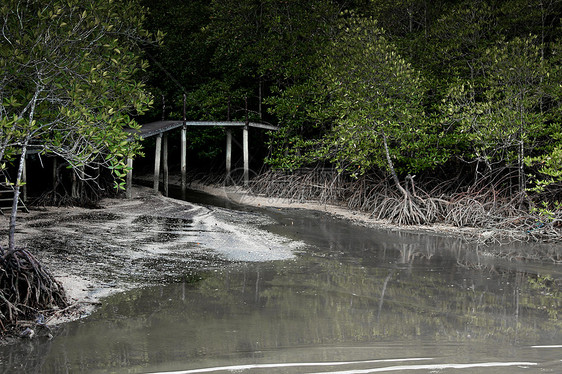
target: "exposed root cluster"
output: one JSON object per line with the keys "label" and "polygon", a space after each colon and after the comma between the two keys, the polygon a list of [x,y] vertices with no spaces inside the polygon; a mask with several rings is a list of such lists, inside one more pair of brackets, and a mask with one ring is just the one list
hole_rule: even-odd
{"label": "exposed root cluster", "polygon": [[270,171],[262,174],[251,180],[249,187],[250,191],[256,194],[270,196],[285,198],[298,202],[303,202],[312,200],[324,203],[331,203],[344,200],[348,197],[350,191],[347,189],[348,183],[341,175],[330,169],[320,170],[304,168],[289,174],[277,171]]}
{"label": "exposed root cluster", "polygon": [[411,176],[407,177],[402,192],[398,190],[390,180],[373,176],[366,176],[359,179],[347,178],[332,169],[304,169],[289,173],[277,170],[264,173],[251,180],[249,188],[252,193],[263,196],[286,198],[296,202],[316,201],[322,204],[344,205],[351,209],[369,212],[374,219],[386,220],[399,225],[420,225],[440,222],[459,227],[475,227],[486,231],[482,241],[497,240],[559,240],[562,233],[562,211],[555,211],[548,217],[532,214],[528,208],[532,203],[526,196],[519,194],[512,194],[509,189],[502,187],[506,185],[506,181],[502,179],[490,183],[482,182],[458,191],[457,181],[442,183],[438,186],[428,190],[418,187]]}
{"label": "exposed root cluster", "polygon": [[10,251],[0,248],[0,333],[4,333],[9,326],[23,320],[34,320],[40,315],[44,316],[54,311],[62,309],[68,306],[66,295],[61,285],[45,267],[26,249],[17,249]]}

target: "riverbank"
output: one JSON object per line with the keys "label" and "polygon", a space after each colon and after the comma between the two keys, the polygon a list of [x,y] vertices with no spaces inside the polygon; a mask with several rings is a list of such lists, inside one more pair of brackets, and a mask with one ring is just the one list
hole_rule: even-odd
{"label": "riverbank", "polygon": [[[521,225],[514,225],[514,229],[500,228],[494,225],[487,227],[459,226],[443,223],[437,223],[418,225],[398,225],[384,219],[376,219],[370,214],[363,211],[350,209],[344,205],[326,204],[315,201],[301,201],[285,198],[257,195],[238,185],[228,186],[191,181],[188,188],[221,198],[232,203],[260,208],[285,209],[301,209],[317,211],[369,228],[405,232],[417,233],[424,232],[429,234],[455,237],[477,245],[480,252],[488,256],[511,261],[529,261],[560,264],[562,260],[562,236],[557,238],[550,231],[546,236],[540,231],[544,229],[540,224],[531,224],[530,228],[525,228]],[[170,177],[170,185],[179,190],[181,182],[178,176],[174,175]],[[152,182],[152,176],[145,176],[138,179],[144,183]]]}
{"label": "riverbank", "polygon": [[[50,327],[91,314],[105,296],[138,287],[186,280],[191,277],[197,277],[203,272],[216,270],[233,263],[290,259],[304,244],[274,235],[260,228],[269,223],[266,215],[259,213],[201,206],[184,201],[165,197],[147,187],[134,187],[132,200],[114,198],[101,200],[99,209],[45,207],[20,215],[16,237],[18,243],[29,250],[54,273],[67,292],[70,302],[70,307],[50,315],[46,322]],[[555,261],[562,253],[560,245],[552,244],[538,251],[526,244],[523,251],[497,245],[498,232],[490,233],[484,229],[443,225],[424,225],[401,227],[340,206],[251,195],[243,189],[235,186],[228,187],[191,183],[190,188],[221,198],[225,201],[254,207],[280,210],[289,209],[303,209],[319,211],[370,228],[400,231],[421,232],[456,237],[487,244],[481,248],[483,254],[522,261],[530,260]],[[8,216],[0,216],[0,227],[7,228]],[[172,179],[172,185],[179,186],[179,180]],[[513,239],[514,232],[504,233]]]}
{"label": "riverbank", "polygon": [[[241,186],[229,186],[215,185],[193,181],[189,183],[188,188],[227,200],[237,204],[261,208],[294,209],[302,209],[318,211],[361,225],[375,229],[379,228],[411,232],[426,232],[432,234],[455,236],[470,241],[485,245],[510,243],[515,241],[526,242],[531,241],[528,233],[523,231],[482,227],[456,226],[450,224],[438,223],[418,225],[397,225],[387,220],[374,218],[371,214],[362,211],[350,209],[342,205],[326,204],[315,201],[299,201],[287,198],[262,196],[253,194]],[[171,187],[180,188],[182,182],[177,175],[171,175],[169,182]],[[152,176],[142,176],[136,179],[144,183],[152,182]]]}
{"label": "riverbank", "polygon": [[[236,263],[290,259],[302,244],[272,234],[260,229],[259,225],[268,223],[266,217],[258,214],[236,212],[225,209],[205,207],[162,196],[145,187],[134,187],[132,199],[108,198],[101,200],[98,210],[74,207],[52,207],[38,208],[19,215],[15,242],[27,249],[50,270],[66,291],[71,307],[48,315],[45,322],[47,328],[38,329],[45,335],[50,335],[50,327],[89,315],[100,303],[103,298],[112,294],[138,287],[181,281]],[[8,216],[0,216],[3,237],[7,236]],[[22,323],[14,332],[30,327],[38,327],[28,323]]]}

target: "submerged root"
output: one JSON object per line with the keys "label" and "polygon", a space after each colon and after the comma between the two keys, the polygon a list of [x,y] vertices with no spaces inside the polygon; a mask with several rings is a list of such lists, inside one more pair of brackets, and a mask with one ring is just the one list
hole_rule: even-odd
{"label": "submerged root", "polygon": [[61,285],[45,267],[28,251],[24,249],[16,249],[12,251],[6,251],[0,247],[0,327],[4,333],[8,326],[23,320],[34,320],[40,315],[45,315],[68,306],[66,295]]}

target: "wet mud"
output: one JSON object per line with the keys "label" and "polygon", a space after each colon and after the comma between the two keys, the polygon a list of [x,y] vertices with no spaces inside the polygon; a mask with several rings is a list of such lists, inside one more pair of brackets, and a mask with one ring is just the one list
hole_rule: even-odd
{"label": "wet mud", "polygon": [[[163,233],[172,233],[168,242],[162,235],[158,255],[138,257],[130,262],[139,269],[150,265],[162,278],[145,277],[147,284],[105,297],[102,304],[90,317],[63,325],[51,341],[44,337],[0,351],[0,365],[10,372],[62,373],[67,372],[100,373],[291,373],[450,372],[462,369],[462,373],[559,373],[562,338],[562,269],[554,264],[499,259],[458,238],[362,227],[317,212],[272,209],[261,212],[237,211],[205,206],[202,213],[182,218],[179,213],[174,215],[141,213],[132,217],[121,210],[113,223],[126,221],[147,228],[134,234],[139,238],[152,239]],[[202,257],[200,270],[185,273],[174,279],[162,277],[164,273],[174,274],[175,253],[168,245],[178,246],[177,231],[187,236],[196,231],[199,242],[215,260]],[[240,246],[241,238],[234,229],[254,233],[253,241],[275,247],[269,261],[257,261],[265,248],[254,243]],[[137,251],[143,254],[156,243],[140,241]],[[284,246],[292,255],[273,261],[283,251]],[[189,258],[194,260],[196,252],[189,252]]]}
{"label": "wet mud", "polygon": [[[227,264],[246,261],[263,261],[293,257],[292,249],[299,245],[279,236],[262,230],[258,227],[269,222],[267,217],[259,214],[231,211],[227,209],[201,206],[182,201],[166,198],[145,188],[135,189],[134,200],[108,199],[101,202],[102,209],[60,208],[47,208],[20,215],[17,232],[18,243],[27,248],[45,264],[63,284],[73,302],[82,305],[80,312],[67,316],[72,319],[86,315],[93,309],[87,306],[97,303],[104,296],[137,287],[182,281],[199,273],[223,267]],[[62,320],[51,321],[56,324]]]}

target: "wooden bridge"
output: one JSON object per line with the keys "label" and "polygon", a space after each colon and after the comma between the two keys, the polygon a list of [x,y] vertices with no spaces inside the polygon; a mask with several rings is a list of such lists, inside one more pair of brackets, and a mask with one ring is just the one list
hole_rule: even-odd
{"label": "wooden bridge", "polygon": [[[163,120],[142,125],[140,130],[130,130],[129,133],[136,134],[143,139],[156,136],[156,141],[154,171],[154,180],[153,187],[155,191],[159,190],[161,166],[163,175],[164,195],[168,195],[169,178],[168,173],[168,132],[181,127],[181,185],[183,194],[187,188],[187,127],[226,127],[226,172],[228,176],[231,172],[232,156],[232,127],[243,127],[243,151],[244,183],[247,184],[249,180],[249,129],[253,128],[276,131],[278,128],[271,125],[246,121],[245,122],[229,121],[185,121]],[[127,197],[131,198],[132,177],[133,159],[128,159],[128,166],[130,170],[127,176]]]}

